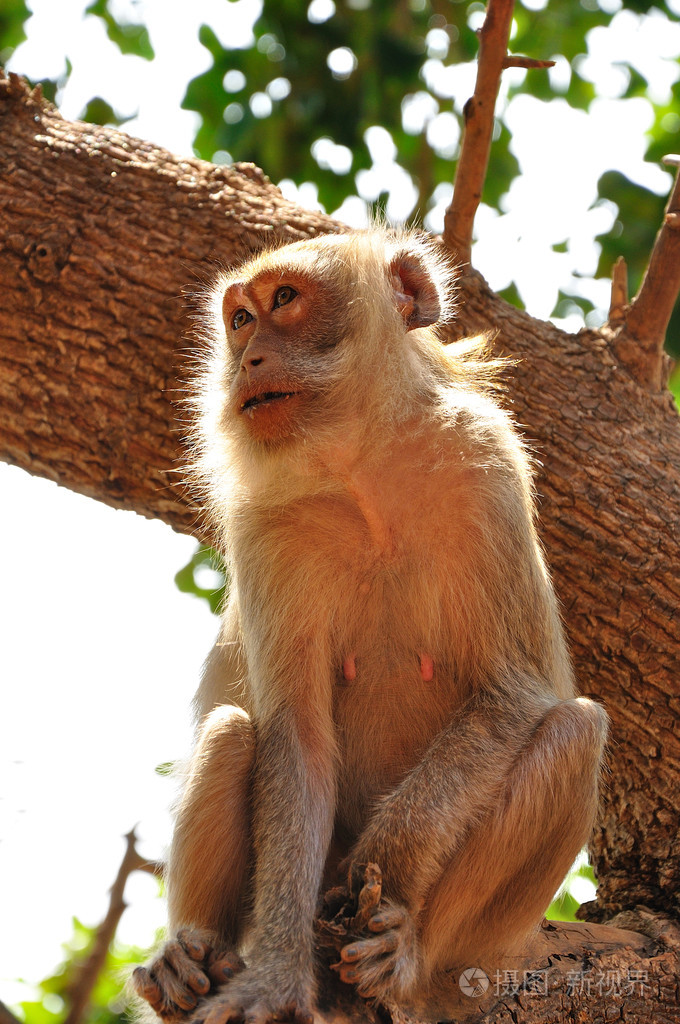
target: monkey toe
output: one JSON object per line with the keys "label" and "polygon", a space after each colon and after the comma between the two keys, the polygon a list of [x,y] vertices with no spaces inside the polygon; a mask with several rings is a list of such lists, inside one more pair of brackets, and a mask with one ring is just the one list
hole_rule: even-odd
{"label": "monkey toe", "polygon": [[409,917],[408,913],[404,908],[389,904],[383,904],[369,919],[367,923],[368,929],[372,932],[378,933],[383,932],[389,929],[396,929],[407,925]]}
{"label": "monkey toe", "polygon": [[360,996],[380,999],[400,997],[406,994],[415,983],[417,960],[417,942],[415,925],[411,916],[405,908],[382,900],[380,905],[367,920],[362,935],[342,948],[340,952],[340,963],[336,968],[342,980],[355,986]]}
{"label": "monkey toe", "polygon": [[340,955],[343,962],[351,964],[360,961],[371,960],[384,954],[394,952],[400,946],[398,932],[392,930],[384,932],[376,937],[355,942],[343,948]]}

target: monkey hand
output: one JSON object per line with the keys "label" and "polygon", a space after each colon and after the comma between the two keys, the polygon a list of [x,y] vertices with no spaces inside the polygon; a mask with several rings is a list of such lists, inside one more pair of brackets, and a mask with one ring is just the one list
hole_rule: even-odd
{"label": "monkey hand", "polygon": [[224,989],[201,1004],[192,1019],[191,1024],[229,1024],[234,1021],[243,1024],[264,1024],[268,1022],[289,1021],[295,1024],[314,1024],[312,984],[296,984],[288,973],[283,981],[278,973],[269,965],[260,970],[256,967],[246,969]]}
{"label": "monkey hand", "polygon": [[174,1022],[186,1020],[202,998],[223,985],[243,968],[244,964],[235,952],[221,948],[214,943],[212,934],[187,928],[178,932],[175,940],[168,941],[148,966],[136,968],[132,976],[132,986],[138,996],[148,1002],[154,1011],[163,1021]]}
{"label": "monkey hand", "polygon": [[[340,949],[340,963],[334,967],[344,982],[354,984],[360,996],[382,1000],[403,998],[414,988],[418,971],[418,944],[415,923],[408,909],[382,897],[382,878],[380,869],[374,864],[352,866],[350,873],[352,891],[357,892],[357,912],[348,925],[354,938]],[[358,871],[363,882],[360,887],[355,884]]]}

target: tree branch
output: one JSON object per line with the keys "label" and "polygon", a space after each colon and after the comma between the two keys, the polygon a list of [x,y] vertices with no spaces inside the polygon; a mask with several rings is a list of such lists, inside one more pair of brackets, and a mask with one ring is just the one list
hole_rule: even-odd
{"label": "tree branch", "polygon": [[0,1003],[0,1024],[22,1024],[19,1020],[1,1000]]}
{"label": "tree branch", "polygon": [[466,268],[469,266],[474,218],[480,201],[487,170],[494,123],[494,110],[507,51],[515,0],[489,0],[485,19],[479,34],[479,53],[475,91],[464,107],[465,126],[462,146],[456,172],[452,202],[445,214],[443,241],[458,262]]}
{"label": "tree branch", "polygon": [[[21,83],[0,77],[0,451],[0,458],[117,507],[130,508],[190,533],[198,519],[180,479],[187,414],[180,403],[198,342],[186,338],[187,318],[181,294],[210,275],[210,266],[234,263],[274,232],[287,241],[344,228],[326,216],[297,209],[254,167],[218,168],[201,161],[182,159],[114,129],[67,122],[38,102]],[[505,397],[539,457],[540,529],[549,554],[582,690],[607,704],[614,728],[600,827],[594,838],[599,906],[612,912],[640,904],[666,911],[677,907],[680,888],[680,731],[680,641],[676,624],[680,605],[680,436],[678,413],[668,392],[644,392],[620,366],[603,331],[587,330],[572,336],[507,304],[473,271],[460,280],[457,315],[447,329],[447,339],[491,332],[496,350],[517,359]]]}
{"label": "tree branch", "polygon": [[[667,205],[663,222],[657,235],[647,268],[637,295],[624,313],[623,322],[619,323],[618,310],[610,311],[608,327],[614,330],[612,344],[617,356],[641,385],[652,390],[661,390],[666,384],[668,364],[663,351],[666,330],[680,290],[680,169]],[[663,162],[680,168],[680,156],[668,156]]]}
{"label": "tree branch", "polygon": [[92,991],[104,966],[110,945],[114,938],[121,917],[127,905],[124,900],[124,890],[129,875],[137,869],[155,874],[160,874],[159,864],[148,861],[139,854],[136,848],[136,835],[134,827],[126,836],[126,850],[114,883],[110,891],[109,905],[105,918],[98,927],[90,953],[79,968],[76,980],[69,989],[70,1008],[63,1024],[79,1024],[88,1005]]}

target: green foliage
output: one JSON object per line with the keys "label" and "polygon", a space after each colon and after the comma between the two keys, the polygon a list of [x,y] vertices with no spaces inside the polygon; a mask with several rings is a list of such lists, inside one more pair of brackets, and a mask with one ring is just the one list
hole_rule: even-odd
{"label": "green foliage", "polygon": [[577,921],[576,912],[582,902],[586,902],[583,892],[590,889],[592,893],[587,899],[593,899],[597,885],[592,866],[584,861],[579,861],[574,869],[569,874],[558,894],[551,904],[546,914],[548,920],[567,921]]}
{"label": "green foliage", "polygon": [[[311,180],[318,184],[320,201],[330,210],[354,191],[354,173],[372,165],[364,134],[368,127],[379,125],[401,136],[401,105],[404,95],[422,88],[420,74],[426,53],[425,37],[431,12],[428,5],[410,14],[406,5],[394,5],[391,0],[376,0],[357,10],[341,4],[333,16],[320,23],[311,22],[306,7],[295,0],[284,2],[265,0],[262,13],[254,26],[255,45],[246,49],[226,49],[209,26],[201,27],[200,39],[213,60],[210,69],[189,83],[183,107],[200,112],[202,124],[194,142],[199,155],[210,160],[217,151],[228,151],[235,158],[259,163],[274,179],[289,178],[298,184]],[[312,155],[312,145],[322,137],[348,149],[346,170],[334,171]],[[461,5],[452,8],[460,20],[465,14]]]}
{"label": "green foliage", "polygon": [[108,0],[96,0],[87,8],[86,13],[100,17],[105,24],[108,37],[118,48],[122,54],[132,54],[151,61],[155,57],[147,29],[143,24],[136,24],[125,21],[117,21],[110,11]]}
{"label": "green foliage", "polygon": [[25,21],[31,16],[24,0],[3,0],[0,10],[0,66],[4,65],[11,53],[26,37],[24,26]]}
{"label": "green foliage", "polygon": [[226,572],[219,554],[211,548],[201,543],[188,563],[175,575],[175,583],[181,592],[191,594],[208,602],[211,611],[216,614],[220,611],[224,604],[228,590],[228,580]]}
{"label": "green foliage", "polygon": [[131,117],[121,117],[117,115],[109,103],[100,97],[96,96],[89,100],[80,118],[89,123],[103,125],[107,124],[119,126],[125,123]]}
{"label": "green foliage", "polygon": [[[39,999],[20,1003],[20,1010],[25,1024],[61,1024],[69,1004],[69,991],[78,977],[79,968],[91,949],[95,939],[96,929],[85,926],[77,918],[73,918],[73,934],[70,940],[63,945],[64,959],[51,975],[41,981],[38,986]],[[91,1003],[85,1018],[86,1024],[129,1024],[129,1017],[126,1013],[126,1001],[123,990],[125,976],[130,968],[145,960],[146,951],[138,947],[115,944],[108,953],[104,969],[101,973],[93,990]]]}
{"label": "green foliage", "polygon": [[598,182],[598,193],[601,200],[613,202],[618,209],[617,219],[608,234],[596,237],[602,247],[597,272],[598,276],[610,277],[612,267],[618,256],[623,256],[627,262],[631,295],[636,292],[648,259],[655,233],[659,229],[666,199],[634,183],[617,171],[610,171],[603,175]]}

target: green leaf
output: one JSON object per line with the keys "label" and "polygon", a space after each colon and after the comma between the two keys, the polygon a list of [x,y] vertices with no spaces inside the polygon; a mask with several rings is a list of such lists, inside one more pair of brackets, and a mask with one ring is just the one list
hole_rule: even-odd
{"label": "green leaf", "polygon": [[[215,614],[219,613],[223,607],[228,591],[228,579],[219,555],[210,547],[200,544],[197,548],[189,562],[175,576],[175,583],[181,592],[191,594],[204,600],[209,604],[211,611]],[[205,586],[201,581],[201,575],[208,573],[217,573],[217,579],[214,586]]]}
{"label": "green leaf", "polygon": [[24,0],[3,0],[0,10],[0,65],[5,65],[15,48],[26,39],[24,24],[31,14]]}
{"label": "green leaf", "polygon": [[78,119],[90,123],[102,125],[114,125],[119,126],[131,119],[134,115],[123,116],[116,114],[114,110],[108,102],[99,96],[95,96],[89,101]]}
{"label": "green leaf", "polygon": [[108,0],[96,0],[86,9],[86,13],[100,17],[105,24],[108,38],[116,45],[122,54],[131,54],[151,61],[155,56],[146,26],[122,21],[117,21],[110,12]]}

